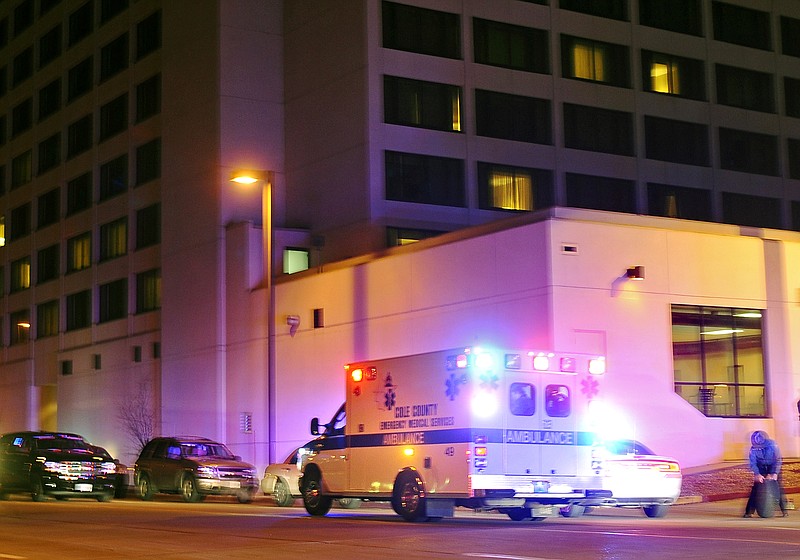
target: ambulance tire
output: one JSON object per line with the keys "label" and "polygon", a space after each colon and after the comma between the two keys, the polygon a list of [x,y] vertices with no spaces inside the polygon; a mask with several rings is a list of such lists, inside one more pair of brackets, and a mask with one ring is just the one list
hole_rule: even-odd
{"label": "ambulance tire", "polygon": [[585,506],[573,504],[562,508],[561,507],[560,512],[561,516],[568,518],[575,518],[580,517],[584,514],[586,509]]}
{"label": "ambulance tire", "polygon": [[317,468],[307,468],[301,479],[301,489],[304,507],[309,514],[313,516],[324,516],[329,512],[332,506],[332,498],[322,494],[321,474]]}
{"label": "ambulance tire", "polygon": [[508,516],[511,520],[516,521],[524,521],[533,519],[532,514],[530,508],[520,507],[513,508],[504,508],[500,510],[500,511]]}
{"label": "ambulance tire", "polygon": [[428,517],[425,514],[425,494],[423,481],[416,471],[412,470],[404,470],[398,474],[394,484],[393,494],[391,502],[394,511],[406,520],[411,522],[420,521],[427,521]]}
{"label": "ambulance tire", "polygon": [[763,484],[756,484],[755,504],[758,515],[763,518],[769,518],[773,517],[780,497],[780,490],[777,481],[773,480],[765,480]]}
{"label": "ambulance tire", "polygon": [[650,518],[660,518],[666,516],[669,510],[669,506],[662,504],[655,504],[653,505],[643,506],[643,510],[646,516]]}

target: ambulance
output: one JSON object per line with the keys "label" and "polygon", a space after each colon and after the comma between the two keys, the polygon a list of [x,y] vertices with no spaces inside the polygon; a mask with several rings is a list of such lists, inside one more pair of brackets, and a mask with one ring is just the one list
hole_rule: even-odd
{"label": "ambulance", "polygon": [[[607,445],[592,428],[592,406],[597,399],[607,364],[603,356],[539,351],[509,351],[471,347],[346,365],[346,401],[330,421],[324,425],[315,417],[311,422],[311,434],[318,435],[303,466],[300,487],[306,512],[317,517],[327,514],[334,500],[345,498],[390,502],[395,512],[410,522],[452,516],[456,507],[498,511],[515,520],[540,520],[556,515],[575,516],[594,506],[641,506],[649,517],[661,517],[680,494],[680,468],[674,459],[641,455],[610,456]],[[624,480],[635,480],[643,495],[633,495],[625,489]],[[616,500],[614,490],[624,495],[624,501]],[[606,473],[606,463],[614,467]]]}

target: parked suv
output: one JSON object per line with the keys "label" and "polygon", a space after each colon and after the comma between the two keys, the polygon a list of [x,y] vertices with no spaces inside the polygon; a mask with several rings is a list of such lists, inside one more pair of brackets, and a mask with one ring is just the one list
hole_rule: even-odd
{"label": "parked suv", "polygon": [[116,463],[108,454],[98,453],[97,448],[78,435],[70,433],[25,431],[6,434],[0,437],[0,500],[10,493],[30,493],[33,501],[42,501],[48,496],[64,499],[71,497],[87,497],[109,502],[114,496],[116,477]]}
{"label": "parked suv", "polygon": [[251,502],[259,484],[254,466],[241,461],[240,457],[233,455],[225,445],[206,438],[193,437],[156,437],[146,444],[135,464],[135,482],[140,498],[150,501],[155,493],[179,493],[187,503],[201,501],[206,495],[235,495],[241,504]]}

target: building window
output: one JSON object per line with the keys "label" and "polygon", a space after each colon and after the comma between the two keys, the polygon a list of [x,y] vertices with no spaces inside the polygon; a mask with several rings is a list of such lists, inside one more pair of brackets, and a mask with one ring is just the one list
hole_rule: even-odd
{"label": "building window", "polygon": [[136,152],[136,186],[140,185],[156,179],[161,176],[161,139],[159,138],[137,147]]}
{"label": "building window", "polygon": [[77,212],[90,208],[92,203],[92,174],[87,172],[71,180],[67,184],[67,215],[71,215]]}
{"label": "building window", "polygon": [[715,1],[712,4],[712,12],[714,35],[714,40],[770,51],[772,50],[770,24],[770,13],[721,2]]}
{"label": "building window", "polygon": [[14,57],[12,65],[13,72],[12,85],[15,87],[32,76],[34,67],[33,48],[29,47]]}
{"label": "building window", "polygon": [[10,269],[10,293],[15,293],[24,290],[29,289],[31,285],[31,261],[30,256],[26,256],[11,262]]}
{"label": "building window", "polygon": [[128,33],[121,35],[103,47],[100,53],[100,80],[104,81],[115,75],[128,67],[129,62],[128,51]]}
{"label": "building window", "polygon": [[654,183],[647,183],[648,201],[648,210],[649,215],[704,221],[712,221],[711,194],[709,190]]}
{"label": "building window", "polygon": [[628,213],[636,213],[635,181],[571,173],[566,173],[567,206]]}
{"label": "building window", "polygon": [[39,40],[39,57],[38,68],[41,69],[60,56],[62,47],[62,38],[61,25],[59,24],[43,35]]}
{"label": "building window", "polygon": [[153,269],[136,275],[137,286],[136,301],[136,309],[137,313],[141,313],[160,309],[161,305],[161,269]]}
{"label": "building window", "polygon": [[161,12],[157,11],[152,14],[137,24],[136,53],[137,60],[141,59],[147,55],[161,48]]}
{"label": "building window", "polygon": [[78,329],[91,327],[91,310],[92,298],[91,290],[85,290],[73,294],[67,295],[65,299],[66,315],[66,330],[70,331]]}
{"label": "building window", "polygon": [[290,248],[288,247],[283,250],[283,274],[291,274],[303,271],[308,270],[310,254],[309,250],[301,248]]}
{"label": "building window", "polygon": [[159,114],[161,110],[161,75],[158,74],[136,85],[136,122],[140,122],[152,116]]}
{"label": "building window", "polygon": [[30,234],[31,230],[31,203],[26,203],[12,209],[10,213],[11,220],[7,238],[11,241],[19,239]]}
{"label": "building window", "polygon": [[652,27],[680,33],[684,33],[697,36],[703,36],[703,26],[702,9],[700,0],[671,0],[667,3],[663,0],[639,0],[639,23],[644,26]]}
{"label": "building window", "polygon": [[489,65],[518,70],[546,74],[550,73],[548,37],[548,31],[476,18],[473,18],[473,26],[474,58],[476,63]]}
{"label": "building window", "polygon": [[42,174],[46,171],[58,166],[61,160],[61,134],[57,133],[39,143],[38,148],[38,174]]}
{"label": "building window", "polygon": [[127,218],[121,218],[111,222],[100,226],[100,235],[99,239],[100,245],[100,250],[99,260],[103,261],[121,256],[127,254]]}
{"label": "building window", "polygon": [[447,131],[461,131],[461,88],[457,86],[390,76],[384,76],[385,123]]}
{"label": "building window", "polygon": [[719,127],[720,167],[724,169],[771,176],[779,176],[778,141],[776,136]]}
{"label": "building window", "polygon": [[92,253],[91,232],[84,233],[67,240],[67,272],[73,272],[88,269],[91,265]]}
{"label": "building window", "polygon": [[161,239],[161,225],[160,204],[155,204],[141,209],[136,212],[136,246],[137,250],[160,243]]}
{"label": "building window", "polygon": [[565,103],[563,107],[564,117],[564,137],[565,147],[570,148],[621,155],[634,156],[633,114],[625,112]]}
{"label": "building window", "polygon": [[0,146],[4,145],[7,141],[6,134],[6,129],[7,119],[5,115],[1,115],[0,118]]}
{"label": "building window", "polygon": [[790,18],[782,15],[780,19],[781,27],[781,34],[782,54],[789,56],[800,57],[800,19]]}
{"label": "building window", "polygon": [[100,140],[105,140],[127,129],[128,121],[128,94],[127,93],[118,97],[106,104],[100,107]]}
{"label": "building window", "polygon": [[764,228],[772,228],[777,229],[781,228],[781,203],[780,199],[751,195],[723,192],[722,197],[723,222],[732,224]]}
{"label": "building window", "polygon": [[0,69],[0,96],[5,95],[7,92],[8,85],[7,80],[8,67],[3,65]]}
{"label": "building window", "polygon": [[788,77],[784,77],[784,88],[785,110],[785,114],[791,117],[800,118],[800,79],[796,79]]}
{"label": "building window", "polygon": [[767,417],[768,409],[762,343],[762,311],[757,309],[747,309],[682,305],[671,305],[672,323],[673,364],[675,392],[706,416],[727,417]]}
{"label": "building window", "polygon": [[628,21],[628,11],[627,0],[559,0],[559,6],[561,9],[575,11],[591,15],[619,20],[624,21]]}
{"label": "building window", "polygon": [[120,194],[124,193],[128,187],[128,156],[125,154],[116,158],[101,165],[100,170],[99,200],[103,201]]}
{"label": "building window", "polygon": [[128,282],[126,277],[106,284],[99,285],[99,323],[125,318],[127,314],[128,302]]}
{"label": "building window", "polygon": [[[6,193],[6,165],[0,165],[0,196]],[[0,216],[0,222],[2,219]]]}
{"label": "building window", "polygon": [[800,139],[790,138],[787,141],[787,151],[789,166],[789,176],[793,179],[800,179]]}
{"label": "building window", "polygon": [[105,23],[128,8],[129,0],[101,0],[100,7],[100,20],[101,24]]}
{"label": "building window", "polygon": [[652,51],[642,50],[641,55],[642,66],[643,90],[656,93],[662,93],[697,100],[706,100],[704,61],[686,58]]}
{"label": "building window", "polygon": [[771,113],[775,113],[775,101],[773,75],[767,73],[733,67],[716,63],[717,103],[724,105]]}
{"label": "building window", "polygon": [[553,194],[553,173],[549,170],[515,167],[489,163],[479,162],[478,167],[479,197],[479,205],[481,209],[498,210],[531,211],[552,206],[554,201]]}
{"label": "building window", "polygon": [[30,320],[30,313],[28,309],[24,309],[10,313],[9,318],[10,326],[10,344],[12,345],[25,343],[30,340],[30,331],[31,327]]}
{"label": "building window", "polygon": [[650,159],[701,166],[710,166],[709,134],[707,125],[649,116],[644,116],[645,132],[646,158]]}
{"label": "building window", "polygon": [[60,0],[40,0],[40,16],[43,16],[56,6],[62,1]]}
{"label": "building window", "polygon": [[25,0],[14,7],[14,22],[13,27],[14,37],[19,35],[33,24],[34,18],[34,5],[33,0]]}
{"label": "building window", "polygon": [[69,23],[68,44],[71,47],[92,33],[94,21],[93,0],[90,0],[69,15]]}
{"label": "building window", "polygon": [[60,271],[60,244],[55,244],[38,251],[37,258],[37,285],[58,278]]}
{"label": "building window", "polygon": [[386,48],[461,60],[460,16],[456,14],[384,1],[382,7],[383,47]]}
{"label": "building window", "polygon": [[483,90],[475,90],[476,130],[477,135],[525,142],[551,145],[552,141],[551,118],[551,102],[548,100]]}
{"label": "building window", "polygon": [[37,202],[37,230],[58,222],[60,216],[60,190],[57,186],[44,194],[39,196]]}
{"label": "building window", "polygon": [[32,179],[32,154],[31,149],[13,158],[11,164],[11,188],[12,190],[30,182]]}
{"label": "building window", "polygon": [[57,335],[59,331],[59,300],[53,300],[37,305],[37,328],[36,333],[37,339]]}
{"label": "building window", "polygon": [[33,123],[33,103],[32,98],[28,98],[15,106],[12,110],[11,117],[12,115],[11,124],[12,122],[11,135],[12,138],[31,128]]}
{"label": "building window", "polygon": [[403,246],[415,243],[419,241],[440,235],[444,232],[440,231],[419,229],[389,227],[387,230],[387,247]]}
{"label": "building window", "polygon": [[71,158],[90,149],[93,143],[93,118],[92,113],[69,125],[67,132],[68,136],[67,141],[67,159]]}
{"label": "building window", "polygon": [[389,200],[461,207],[465,207],[464,164],[462,160],[426,155],[385,151],[386,198]]}
{"label": "building window", "polygon": [[630,67],[628,47],[619,45],[564,35],[561,39],[562,51],[562,76],[566,78],[591,81],[619,87],[630,88]]}
{"label": "building window", "polygon": [[93,86],[93,58],[90,56],[81,62],[69,69],[67,76],[68,87],[67,96],[67,101],[70,102],[76,99],[80,96],[90,91]]}
{"label": "building window", "polygon": [[59,110],[61,106],[61,79],[57,78],[44,87],[39,90],[38,95],[38,119],[40,123],[47,117],[53,114]]}

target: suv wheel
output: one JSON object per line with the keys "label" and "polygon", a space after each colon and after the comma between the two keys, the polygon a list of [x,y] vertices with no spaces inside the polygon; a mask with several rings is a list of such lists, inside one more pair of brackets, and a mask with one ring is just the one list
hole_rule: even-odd
{"label": "suv wheel", "polygon": [[141,499],[148,501],[152,499],[154,493],[154,489],[151,483],[148,475],[144,474],[139,476],[137,487],[138,492]]}
{"label": "suv wheel", "polygon": [[34,502],[41,502],[45,500],[45,497],[43,485],[41,478],[37,476],[34,476],[31,481],[31,497]]}
{"label": "suv wheel", "polygon": [[192,475],[185,475],[181,482],[181,495],[186,502],[194,503],[201,500],[201,496],[197,489],[196,481]]}

